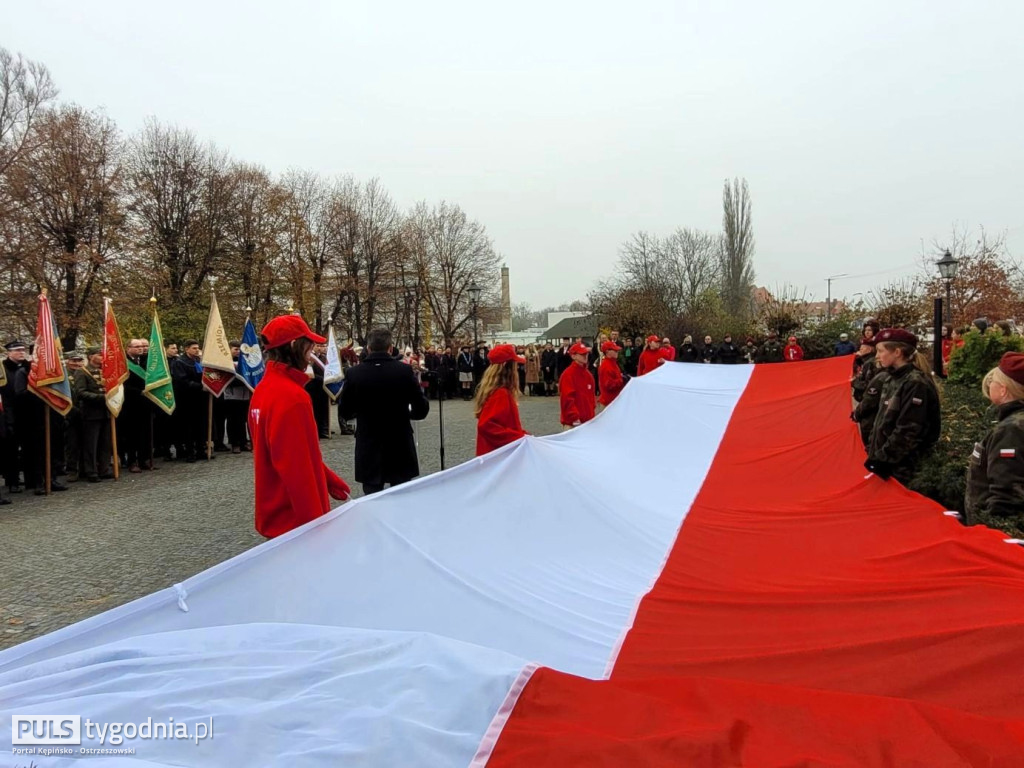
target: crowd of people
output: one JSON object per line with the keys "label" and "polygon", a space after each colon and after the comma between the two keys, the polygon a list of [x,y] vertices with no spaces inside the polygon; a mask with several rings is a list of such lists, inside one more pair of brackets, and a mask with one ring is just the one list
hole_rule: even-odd
{"label": "crowd of people", "polygon": [[[269,382],[253,392],[238,376],[211,405],[202,383],[202,351],[195,339],[165,346],[177,408],[168,416],[145,395],[145,373],[149,351],[146,339],[131,339],[126,348],[129,371],[120,415],[111,420],[101,374],[103,355],[98,347],[66,355],[74,406],[63,418],[27,389],[31,350],[20,340],[8,342],[0,398],[0,466],[5,482],[0,504],[11,504],[11,495],[27,489],[43,495],[47,460],[52,491],[66,491],[68,482],[100,482],[113,477],[113,445],[117,445],[117,465],[131,474],[158,470],[156,460],[193,462],[223,452],[259,452],[257,478],[276,477],[271,486],[293,488],[280,498],[257,487],[257,527],[263,535],[273,536],[327,510],[327,497],[348,498],[348,486],[328,469],[302,481],[315,447],[315,466],[322,466],[317,441],[329,437],[331,398],[324,386],[327,340],[313,333],[299,316],[287,315],[269,322],[262,335]],[[337,401],[340,431],[356,435],[355,478],[367,494],[409,481],[420,474],[410,421],[426,417],[431,398],[473,399],[479,456],[525,436],[517,407],[518,396],[559,397],[562,429],[576,428],[610,405],[633,377],[643,376],[668,363],[722,365],[802,361],[804,354],[795,336],[783,342],[774,332],[759,346],[750,337],[740,346],[728,334],[717,344],[707,335],[699,346],[687,335],[678,347],[662,335],[620,338],[619,332],[601,333],[592,345],[565,337],[560,345],[493,346],[429,347],[421,354],[398,351],[388,330],[374,330],[365,347],[340,350],[345,382]],[[882,329],[869,319],[857,345],[844,333],[835,344],[836,356],[851,356],[853,412],[867,455],[866,468],[879,477],[908,483],[939,437],[941,428],[940,395],[929,359],[920,351],[918,337],[903,328]],[[983,391],[997,409],[996,426],[977,443],[971,459],[966,509],[1004,515],[1024,514],[1024,354],[1009,352],[985,379]],[[941,353],[945,367],[967,329],[944,327]],[[269,457],[282,452],[290,469],[274,468]],[[297,419],[305,424],[308,410],[310,430],[296,432],[286,425]],[[233,340],[229,345],[237,366],[242,344]],[[49,418],[50,452],[46,457],[43,431]],[[260,497],[267,498],[272,511],[260,514]],[[294,405],[283,418],[281,402]],[[292,509],[282,517],[273,509]]]}

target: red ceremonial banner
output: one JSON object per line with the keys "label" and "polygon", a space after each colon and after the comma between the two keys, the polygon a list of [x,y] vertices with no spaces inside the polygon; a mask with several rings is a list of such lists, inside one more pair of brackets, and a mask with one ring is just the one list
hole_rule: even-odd
{"label": "red ceremonial banner", "polygon": [[45,294],[39,297],[36,343],[34,353],[35,358],[31,365],[28,377],[28,389],[42,399],[49,406],[63,415],[67,414],[72,406],[70,387],[66,371],[63,366],[61,348],[48,299]]}
{"label": "red ceremonial banner", "polygon": [[219,397],[224,389],[231,381],[234,377],[216,369],[204,368],[202,375],[202,386],[216,397]]}
{"label": "red ceremonial banner", "polygon": [[129,374],[126,355],[110,300],[106,298],[105,303],[104,336],[103,347],[102,377],[104,389],[108,395],[112,392],[127,379]]}

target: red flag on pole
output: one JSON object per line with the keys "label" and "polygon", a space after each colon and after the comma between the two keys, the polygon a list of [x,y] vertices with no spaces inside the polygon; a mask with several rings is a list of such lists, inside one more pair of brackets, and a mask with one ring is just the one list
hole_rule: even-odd
{"label": "red flag on pole", "polygon": [[121,385],[128,377],[127,359],[110,299],[105,299],[104,337],[102,350],[103,358],[101,372],[103,385],[106,395],[108,408],[114,416],[118,415],[123,404],[123,389]]}
{"label": "red flag on pole", "polygon": [[35,358],[31,365],[28,377],[28,389],[62,415],[66,415],[72,407],[72,398],[67,372],[63,366],[61,345],[46,293],[39,296],[35,353]]}

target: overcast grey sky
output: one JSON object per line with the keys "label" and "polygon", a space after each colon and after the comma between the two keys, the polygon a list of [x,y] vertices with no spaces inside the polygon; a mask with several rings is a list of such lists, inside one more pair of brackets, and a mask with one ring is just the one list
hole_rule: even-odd
{"label": "overcast grey sky", "polygon": [[721,226],[721,185],[726,177],[747,177],[753,202],[758,284],[796,284],[823,299],[827,275],[880,273],[835,284],[838,295],[869,291],[918,261],[922,242],[946,234],[954,222],[1006,232],[1015,256],[1024,254],[1024,3],[936,0],[913,2],[862,0],[856,3],[735,1],[533,2],[294,2],[57,2],[53,0],[0,0],[0,44],[49,65],[65,99],[104,109],[128,133],[150,116],[182,125],[243,159],[279,172],[293,166],[381,179],[400,205],[451,199],[484,224],[511,268],[513,299],[543,306],[577,298],[614,269],[619,245],[638,229],[664,234],[681,225],[716,230]]}

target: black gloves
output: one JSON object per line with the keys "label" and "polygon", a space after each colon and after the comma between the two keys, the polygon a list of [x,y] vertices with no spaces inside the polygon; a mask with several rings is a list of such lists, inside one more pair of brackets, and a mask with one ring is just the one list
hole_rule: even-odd
{"label": "black gloves", "polygon": [[869,459],[865,463],[864,467],[885,481],[891,478],[893,473],[893,467],[887,462]]}

